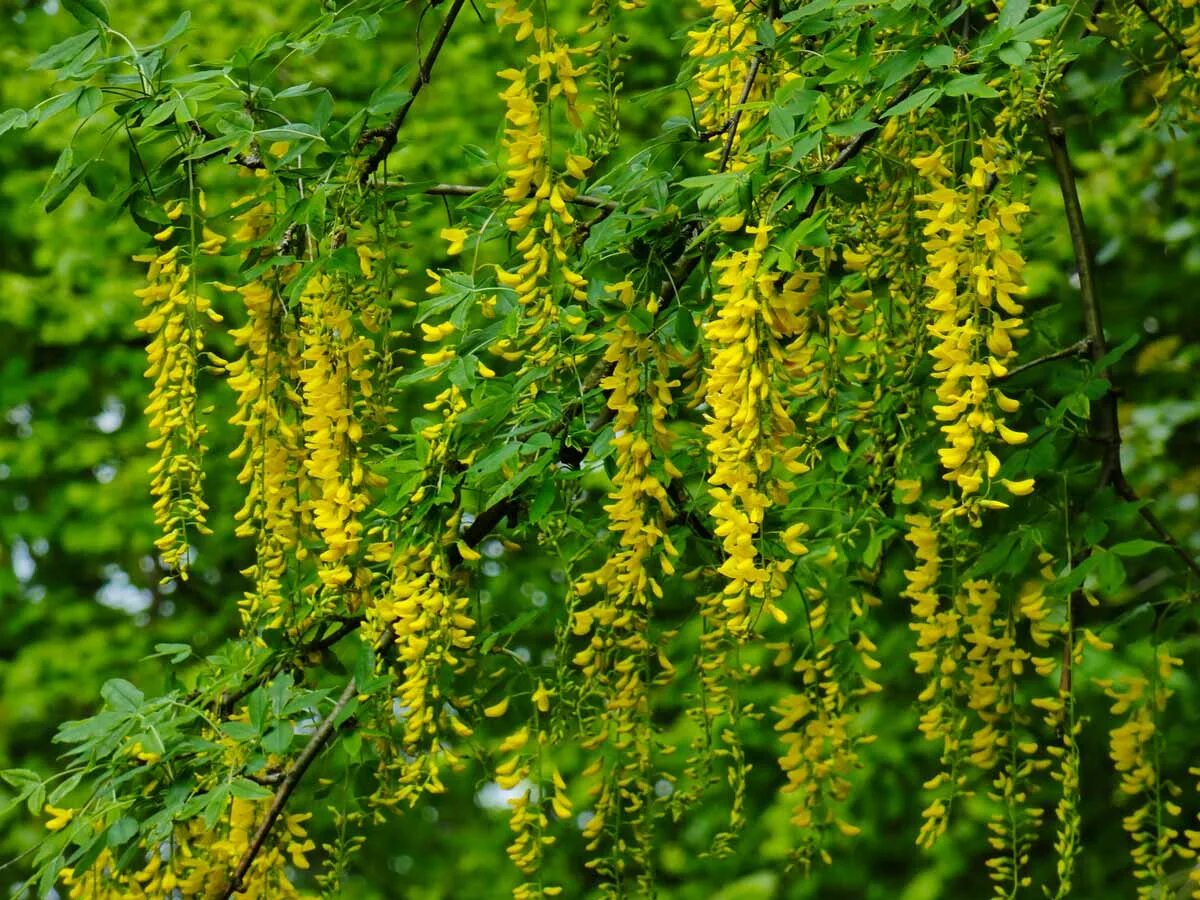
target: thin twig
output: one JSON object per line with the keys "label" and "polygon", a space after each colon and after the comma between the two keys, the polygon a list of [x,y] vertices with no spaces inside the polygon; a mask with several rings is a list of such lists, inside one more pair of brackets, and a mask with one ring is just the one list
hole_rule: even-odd
{"label": "thin twig", "polygon": [[[1090,249],[1073,167],[1070,159],[1065,128],[1051,109],[1044,118],[1053,165],[1060,188],[1079,279],[1083,318],[1093,362],[1100,363],[1108,352],[1094,275],[1094,257]],[[1141,499],[1124,474],[1120,458],[1121,437],[1117,412],[1117,394],[1106,368],[1096,373],[1109,380],[1110,388],[1098,403],[1093,418],[1093,428],[1096,438],[1105,446],[1099,482],[1101,486],[1110,484],[1125,501],[1139,504],[1138,513],[1159,537],[1185,564],[1195,574],[1200,576],[1200,565]]]}
{"label": "thin twig", "polygon": [[379,144],[364,164],[359,176],[360,183],[365,184],[393,150],[397,142],[397,135],[417,97],[429,80],[432,69],[459,12],[467,0],[453,0],[427,54],[420,64],[416,78],[410,88],[410,96],[400,108],[390,122],[378,133]]}
{"label": "thin twig", "polygon": [[[268,682],[282,671],[288,663],[288,659],[284,658],[277,661],[230,693],[222,694],[218,702],[217,711],[222,716],[228,716],[239,702],[260,686]],[[351,633],[357,630],[363,621],[362,617],[345,617],[334,631],[324,637],[318,637],[294,649],[294,657],[299,658],[329,649]]]}
{"label": "thin twig", "polygon": [[[825,173],[830,173],[845,166],[861,152],[881,129],[881,125],[876,124],[857,135],[824,170]],[[883,118],[888,111],[909,97],[923,82],[926,76],[923,72],[902,88],[881,112],[878,118]],[[813,184],[813,193],[802,214],[802,220],[809,218],[814,214],[817,206],[827,187],[824,183]]]}
{"label": "thin twig", "polygon": [[333,708],[312,735],[308,743],[280,783],[266,816],[260,824],[242,857],[231,879],[220,896],[222,900],[228,900],[235,894],[246,890],[243,881],[269,836],[273,826],[283,812],[290,797],[296,789],[307,770],[320,752],[328,743],[336,731],[336,720],[357,693],[357,682],[351,677]]}
{"label": "thin twig", "polygon": [[[477,193],[488,190],[486,185],[432,185],[434,186],[421,188],[421,192],[433,197],[472,197]],[[616,213],[620,208],[620,204],[613,200],[587,193],[581,193],[565,201],[580,206],[590,206],[594,209],[600,209]],[[650,206],[642,206],[637,211],[645,214],[656,215],[659,211]],[[385,187],[403,187],[403,185],[398,185],[388,182]]]}
{"label": "thin twig", "polygon": [[1169,29],[1148,6],[1144,0],[1133,0],[1134,4],[1157,29],[1172,43],[1176,50],[1181,54],[1185,53],[1187,49],[1183,42],[1173,33]]}
{"label": "thin twig", "polygon": [[993,380],[1000,381],[1012,378],[1029,370],[1049,362],[1073,356],[1078,356],[1087,352],[1091,343],[1090,338],[1084,338],[1069,346],[1008,370],[1006,374]]}
{"label": "thin twig", "polygon": [[750,63],[735,110],[728,121],[726,138],[721,154],[717,171],[724,172],[730,159],[738,128],[743,112],[744,105],[747,101],[751,92],[762,62],[762,54],[755,54]]}

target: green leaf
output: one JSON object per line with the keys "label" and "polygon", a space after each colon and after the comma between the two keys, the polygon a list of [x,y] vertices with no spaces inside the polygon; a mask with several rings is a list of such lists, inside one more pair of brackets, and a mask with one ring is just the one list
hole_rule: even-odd
{"label": "green leaf", "polygon": [[144,702],[146,696],[139,689],[127,680],[116,678],[105,682],[101,689],[101,696],[113,710],[120,712],[130,712],[138,710]]}
{"label": "green leaf", "polygon": [[94,25],[97,21],[106,25],[109,23],[109,12],[103,0],[62,0],[63,7],[83,25]]}
{"label": "green leaf", "polygon": [[1136,539],[1115,544],[1108,548],[1109,552],[1124,557],[1138,557],[1148,554],[1165,546],[1160,542],[1144,539]]}
{"label": "green leaf", "polygon": [[289,673],[282,673],[272,682],[269,689],[272,702],[272,711],[275,716],[281,716],[286,706],[294,683],[293,676]]}
{"label": "green leaf", "polygon": [[228,736],[236,741],[252,741],[258,737],[258,733],[254,726],[247,722],[239,721],[227,721],[220,724],[221,730]]}
{"label": "green leaf", "polygon": [[99,40],[99,32],[92,31],[75,35],[54,45],[38,56],[30,63],[29,68],[36,71],[50,69],[66,65],[73,61]]}
{"label": "green leaf", "polygon": [[1054,29],[1070,12],[1071,7],[1066,4],[1050,7],[1022,23],[1013,30],[1012,41],[1032,42],[1044,36]]}
{"label": "green leaf", "polygon": [[36,772],[26,769],[11,769],[0,771],[0,778],[15,788],[22,789],[31,784],[41,784],[41,778]]}
{"label": "green leaf", "polygon": [[1030,4],[1030,0],[1006,0],[1004,7],[999,13],[997,24],[1002,29],[1011,29],[1023,20]]}
{"label": "green leaf", "polygon": [[932,69],[949,67],[955,62],[955,51],[950,45],[940,45],[927,50],[922,57],[922,61],[927,67]]}
{"label": "green leaf", "polygon": [[262,741],[262,747],[267,753],[277,755],[285,753],[293,740],[294,732],[291,723],[280,723],[267,732]]}
{"label": "green leaf", "polygon": [[535,524],[541,520],[550,509],[554,501],[556,492],[554,479],[548,477],[542,481],[530,506],[528,517],[529,522]]}
{"label": "green leaf", "polygon": [[182,662],[190,656],[192,652],[190,645],[183,643],[156,643],[154,646],[155,653],[151,658],[158,656],[171,656],[170,663],[177,664]]}
{"label": "green leaf", "polygon": [[89,86],[82,91],[76,99],[75,104],[75,110],[78,115],[85,118],[91,115],[101,108],[103,104],[103,94],[100,89],[93,86]]}
{"label": "green leaf", "polygon": [[992,98],[1000,96],[998,91],[986,84],[982,73],[974,73],[974,74],[958,76],[946,84],[943,92],[948,96],[972,96],[986,98]]}
{"label": "green leaf", "polygon": [[186,29],[190,21],[191,15],[190,11],[185,10],[177,18],[160,40],[156,46],[167,44],[182,34]]}
{"label": "green leaf", "polygon": [[266,722],[266,715],[269,699],[267,691],[260,687],[253,691],[247,698],[247,705],[251,724],[257,734],[261,734],[264,730]]}
{"label": "green leaf", "polygon": [[266,787],[244,777],[237,777],[230,784],[230,792],[234,798],[249,800],[261,800],[270,799],[274,793]]}
{"label": "green leaf", "polygon": [[494,450],[475,462],[468,472],[468,477],[479,478],[496,472],[507,462],[520,452],[520,444],[510,443]]}
{"label": "green leaf", "polygon": [[143,119],[142,124],[145,127],[151,127],[162,123],[174,116],[178,103],[177,99],[171,98],[160,104],[148,115]]}
{"label": "green leaf", "polygon": [[0,113],[0,136],[12,129],[22,129],[28,127],[28,123],[29,119],[28,114],[25,110],[17,108],[11,108]]}
{"label": "green leaf", "polygon": [[282,141],[313,140],[324,142],[324,139],[314,127],[305,123],[294,122],[283,126],[266,129],[256,132],[256,137],[265,142]]}
{"label": "green leaf", "polygon": [[936,102],[942,94],[942,89],[933,87],[929,87],[916,91],[903,100],[888,109],[884,114],[885,118],[906,114],[919,108],[926,108]]}
{"label": "green leaf", "polygon": [[356,713],[359,706],[359,700],[357,696],[353,696],[350,700],[338,713],[334,720],[334,728],[338,729]]}
{"label": "green leaf", "polygon": [[138,821],[128,816],[124,816],[116,821],[108,830],[106,838],[109,848],[116,848],[126,843],[138,834],[139,828]]}
{"label": "green leaf", "polygon": [[1108,352],[1093,364],[1093,368],[1098,371],[1108,368],[1125,356],[1128,352],[1136,346],[1139,341],[1139,336],[1135,334],[1131,335],[1114,348],[1110,348]]}

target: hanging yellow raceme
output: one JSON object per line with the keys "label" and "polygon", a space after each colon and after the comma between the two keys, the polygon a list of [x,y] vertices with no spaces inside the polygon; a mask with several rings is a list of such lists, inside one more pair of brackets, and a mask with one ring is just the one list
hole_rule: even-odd
{"label": "hanging yellow raceme", "polygon": [[[222,321],[208,298],[199,292],[196,268],[200,256],[218,254],[225,238],[198,224],[204,212],[202,198],[168,204],[166,214],[173,223],[187,213],[189,242],[176,242],[163,251],[135,256],[135,261],[148,263],[147,286],[135,292],[148,312],[135,323],[139,330],[149,335],[146,376],[154,381],[145,412],[154,436],[146,446],[159,452],[159,459],[150,469],[155,521],[163,534],[156,542],[164,568],[187,580],[195,536],[211,533],[206,524],[207,506],[203,497],[203,438],[206,430],[200,419],[196,381],[204,350],[205,325]],[[162,244],[172,240],[178,228],[172,224],[154,236]],[[202,237],[195,232],[201,226]]]}
{"label": "hanging yellow raceme", "polygon": [[510,361],[520,360],[526,369],[549,365],[559,353],[558,319],[561,301],[587,301],[586,280],[569,265],[568,241],[575,219],[567,206],[576,193],[569,180],[581,181],[592,164],[585,156],[568,152],[565,156],[565,175],[555,172],[551,158],[550,106],[560,97],[568,124],[577,129],[583,126],[578,110],[579,87],[577,80],[587,73],[589,64],[577,64],[572,57],[582,52],[569,47],[551,28],[535,25],[532,12],[514,0],[493,2],[499,25],[516,25],[518,42],[532,35],[535,47],[526,68],[508,68],[498,74],[509,84],[500,95],[506,106],[503,146],[507,155],[505,201],[518,205],[505,224],[519,240],[515,248],[523,261],[513,270],[498,269],[498,283],[514,291],[525,315],[517,343],[503,338],[492,349]]}
{"label": "hanging yellow raceme", "polygon": [[612,372],[600,382],[613,416],[616,469],[606,510],[610,529],[617,537],[618,549],[599,569],[581,578],[573,588],[580,599],[598,592],[601,598],[587,606],[573,606],[570,625],[575,636],[588,638],[588,645],[573,657],[584,676],[584,694],[603,704],[597,732],[585,742],[612,760],[601,768],[604,777],[594,786],[589,851],[606,850],[587,864],[610,880],[637,878],[642,892],[651,892],[648,829],[653,790],[650,777],[651,746],[649,692],[651,660],[657,656],[647,630],[653,604],[663,596],[659,572],[670,577],[678,551],[665,530],[673,512],[663,479],[681,475],[670,459],[671,433],[665,425],[676,381],[669,377],[668,359],[646,331],[635,327],[632,316],[643,309],[652,321],[660,305],[655,296],[639,303],[632,284],[627,281],[605,288],[620,298],[627,312],[620,315],[604,357]]}
{"label": "hanging yellow raceme", "polygon": [[377,798],[382,804],[416,803],[423,794],[444,792],[440,774],[443,765],[454,771],[461,767],[453,746],[472,731],[446,704],[449,699],[443,692],[446,680],[464,668],[466,652],[473,646],[475,621],[468,615],[468,601],[454,592],[440,546],[427,545],[401,549],[393,559],[387,593],[367,610],[371,634],[392,633],[400,673],[395,702],[402,718],[402,736],[399,749],[399,788],[390,796]]}
{"label": "hanging yellow raceme", "polygon": [[[284,307],[280,281],[255,280],[237,289],[248,313],[246,324],[229,332],[243,354],[226,366],[230,386],[237,394],[238,410],[229,422],[242,429],[242,440],[230,457],[244,461],[237,478],[246,488],[246,497],[237,515],[237,536],[255,538],[255,563],[242,574],[253,579],[254,587],[242,601],[243,614],[248,620],[263,614],[265,627],[279,627],[283,622],[284,602],[282,581],[291,555],[300,553],[298,527],[303,442],[298,421],[302,401],[294,381],[301,350],[300,337]],[[250,207],[238,217],[241,227],[233,239],[242,243],[257,240],[270,230],[272,219],[270,204],[262,203]]]}
{"label": "hanging yellow raceme", "polygon": [[1123,719],[1110,733],[1110,756],[1120,780],[1120,792],[1136,800],[1137,805],[1121,822],[1130,839],[1134,876],[1140,883],[1136,893],[1143,898],[1157,897],[1170,872],[1168,866],[1173,858],[1180,855],[1179,829],[1172,824],[1183,812],[1173,798],[1178,794],[1171,784],[1163,781],[1160,765],[1163,715],[1173,691],[1169,685],[1173,672],[1183,663],[1164,646],[1156,648],[1152,677],[1138,676],[1119,679],[1096,679],[1097,683],[1113,701],[1110,713]]}
{"label": "hanging yellow raceme", "polygon": [[918,171],[934,188],[916,198],[924,207],[916,215],[926,221],[924,248],[929,269],[924,283],[934,292],[927,305],[935,317],[929,329],[936,343],[932,350],[938,404],[932,408],[945,436],[945,445],[939,452],[945,480],[957,486],[957,503],[943,511],[943,517],[964,516],[973,524],[979,524],[981,511],[1009,506],[995,495],[1002,486],[1006,496],[1027,494],[1034,488],[1031,480],[1011,481],[997,478],[1002,462],[991,449],[999,442],[1010,445],[1024,444],[1028,436],[1007,426],[1004,417],[1016,412],[1019,404],[994,385],[1007,373],[1006,363],[1016,355],[1013,340],[1026,334],[1021,317],[1024,308],[1015,300],[1026,292],[1021,276],[1025,260],[1008,245],[1020,232],[1020,217],[1030,210],[1024,203],[1005,199],[1006,181],[1014,173],[1014,164],[1003,157],[1004,146],[996,140],[984,138],[960,189],[953,186],[942,148],[912,161]]}
{"label": "hanging yellow raceme", "polygon": [[745,229],[754,236],[752,247],[734,252],[714,264],[720,289],[713,298],[717,316],[703,326],[711,353],[704,396],[707,406],[705,431],[710,470],[708,481],[716,536],[720,539],[725,559],[719,570],[726,580],[719,607],[712,610],[715,626],[742,640],[759,612],[766,612],[783,623],[788,617],[775,603],[784,585],[782,577],[791,566],[790,560],[774,564],[761,560],[757,542],[766,512],[773,503],[786,503],[787,482],[773,473],[777,465],[789,474],[803,474],[809,467],[798,460],[804,447],[786,442],[796,428],[784,404],[780,386],[785,376],[784,339],[801,329],[799,318],[818,285],[808,274],[796,272],[779,285],[782,275],[761,266],[772,226],[764,223]]}
{"label": "hanging yellow raceme", "polygon": [[299,375],[303,388],[303,427],[306,453],[304,463],[312,495],[306,502],[324,546],[319,558],[321,584],[333,595],[361,590],[371,581],[370,571],[355,562],[364,535],[361,515],[370,503],[369,489],[380,482],[367,469],[358,446],[365,436],[357,401],[372,397],[371,366],[373,347],[370,339],[357,333],[351,312],[344,301],[345,287],[329,275],[319,274],[310,278],[301,295],[302,368]]}

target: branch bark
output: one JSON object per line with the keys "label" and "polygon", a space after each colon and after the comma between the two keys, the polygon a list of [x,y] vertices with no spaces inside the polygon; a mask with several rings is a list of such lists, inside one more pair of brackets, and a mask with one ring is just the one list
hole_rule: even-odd
{"label": "branch bark", "polygon": [[336,730],[336,720],[357,693],[356,679],[350,678],[333,708],[312,735],[307,745],[280,782],[266,816],[256,830],[231,879],[220,895],[223,900],[228,900],[235,894],[245,891],[244,880],[257,856],[265,844],[275,823],[283,812],[290,797],[295,791],[307,770],[315,759],[332,738]]}
{"label": "branch bark", "polygon": [[400,108],[390,122],[378,134],[379,144],[364,164],[359,174],[359,182],[365,185],[396,146],[398,133],[415,101],[423,88],[429,82],[431,71],[455,21],[466,0],[453,0],[425,58],[420,64],[416,78],[410,88],[410,96]]}
{"label": "branch bark", "polygon": [[1071,345],[1008,370],[1006,374],[993,380],[1000,381],[1010,379],[1029,370],[1049,362],[1073,356],[1078,356],[1088,352],[1091,345],[1091,338],[1084,338]]}
{"label": "branch bark", "polygon": [[[1095,280],[1095,260],[1090,248],[1078,193],[1077,182],[1068,149],[1066,131],[1054,110],[1049,110],[1044,118],[1052,162],[1060,188],[1079,279],[1083,320],[1093,362],[1099,363],[1108,352]],[[1098,404],[1093,419],[1093,428],[1096,437],[1104,446],[1100,486],[1111,484],[1118,495],[1127,501],[1139,504],[1138,511],[1145,522],[1194,574],[1200,577],[1200,564],[1141,499],[1124,474],[1120,458],[1121,439],[1117,409],[1117,394],[1107,369],[1100,369],[1099,374],[1109,380],[1110,388]]]}

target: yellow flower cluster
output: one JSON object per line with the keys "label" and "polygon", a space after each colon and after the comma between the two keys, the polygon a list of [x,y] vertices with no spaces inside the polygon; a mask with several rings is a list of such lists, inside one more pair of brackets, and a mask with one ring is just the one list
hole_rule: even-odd
{"label": "yellow flower cluster", "polygon": [[[226,366],[230,386],[237,394],[238,410],[229,422],[243,430],[243,439],[230,458],[244,460],[237,479],[248,488],[242,508],[236,515],[238,536],[256,539],[255,564],[243,573],[254,580],[254,588],[242,602],[244,616],[268,615],[267,627],[277,627],[283,622],[282,582],[290,554],[304,555],[298,545],[299,473],[302,463],[302,439],[295,421],[302,401],[296,391],[300,339],[286,314],[278,285],[256,279],[238,289],[247,311],[247,324],[229,331],[243,355]],[[271,205],[264,203],[252,207],[240,216],[241,228],[233,237],[239,242],[257,240],[271,228]]]}
{"label": "yellow flower cluster", "polygon": [[616,148],[620,136],[619,97],[624,84],[621,69],[622,61],[627,57],[620,49],[628,37],[618,31],[616,25],[617,9],[628,11],[644,8],[646,0],[592,0],[585,24],[578,29],[578,35],[584,36],[598,30],[602,32],[599,51],[600,57],[592,67],[592,82],[598,97],[594,107],[594,129],[588,136],[589,155],[595,158],[603,157]]}
{"label": "yellow flower cluster", "polygon": [[[84,873],[65,868],[60,876],[71,900],[148,900],[165,897],[179,897],[185,900],[209,900],[222,895],[232,874],[247,849],[258,822],[266,810],[267,802],[232,798],[227,812],[214,828],[198,817],[176,826],[169,843],[144,848],[144,863],[139,869],[119,870],[111,851],[106,847]],[[285,815],[281,827],[260,851],[243,881],[243,895],[251,900],[299,900],[303,895],[292,885],[287,868],[308,869],[307,854],[316,848],[303,826],[311,813]]]}
{"label": "yellow flower cluster", "polygon": [[[665,475],[678,478],[681,474],[668,457],[672,438],[665,424],[676,381],[669,378],[667,358],[648,334],[635,328],[630,316],[636,302],[633,285],[627,281],[606,288],[620,297],[629,313],[620,315],[604,358],[613,368],[599,386],[606,391],[613,419],[616,470],[606,510],[612,532],[617,536],[619,548],[600,568],[575,582],[576,595],[583,598],[598,589],[603,595],[592,605],[572,610],[571,627],[574,634],[590,640],[572,661],[584,672],[586,693],[599,697],[604,706],[600,734],[588,742],[605,746],[615,760],[592,792],[596,801],[589,826],[597,835],[588,850],[598,849],[603,828],[609,830],[613,852],[626,842],[621,834],[621,822],[635,831],[646,828],[650,797],[649,668],[654,651],[646,631],[650,607],[664,593],[651,564],[656,559],[661,572],[671,576],[678,551],[664,529],[672,513],[667,493],[654,464],[657,458]],[[620,862],[642,873],[650,871],[643,843],[628,841],[630,858]],[[652,318],[658,309],[658,299],[651,296],[642,307]],[[588,864],[600,871],[606,867],[597,859]],[[662,656],[664,670],[671,667]]]}
{"label": "yellow flower cluster", "polygon": [[[541,734],[530,753],[530,735],[528,727],[523,727],[503,741],[498,748],[499,755],[513,754],[495,768],[496,782],[501,789],[518,792],[507,801],[511,809],[509,825],[514,835],[506,853],[527,881],[513,889],[514,900],[537,900],[562,894],[561,886],[547,885],[537,876],[542,864],[545,847],[553,845],[557,838],[546,833],[550,822],[538,786],[534,784],[535,772],[541,750]],[[567,796],[566,785],[556,769],[553,774],[552,808],[560,819],[570,819],[573,807]]]}
{"label": "yellow flower cluster", "polygon": [[[725,137],[732,122],[752,63],[752,49],[758,41],[756,31],[759,18],[753,14],[756,7],[731,0],[698,0],[698,4],[706,18],[704,28],[687,32],[691,45],[687,55],[698,62],[699,68],[694,78],[693,104],[697,110],[697,121],[702,131],[722,138],[705,156],[715,162],[723,155]],[[728,168],[735,172],[745,167],[746,161],[740,151],[742,147],[741,135],[765,114],[760,111],[745,109],[736,124]],[[765,71],[759,74],[746,98],[747,102],[762,101],[771,95]],[[778,34],[783,29],[779,23],[773,23]]]}
{"label": "yellow flower cluster", "polygon": [[[189,529],[195,534],[209,534],[205,515],[207,507],[202,494],[203,473],[202,464],[204,427],[199,418],[196,381],[204,344],[205,322],[221,322],[221,318],[212,308],[210,300],[199,293],[195,268],[198,256],[218,254],[225,239],[204,226],[201,241],[194,240],[195,220],[203,213],[203,203],[201,198],[187,210],[194,239],[188,245],[176,243],[164,251],[135,256],[135,261],[148,263],[147,286],[135,292],[148,312],[135,323],[139,330],[149,335],[146,376],[154,381],[145,411],[154,437],[146,446],[159,452],[159,459],[150,469],[155,520],[163,534],[156,542],[164,566],[186,580],[192,549]],[[167,217],[174,223],[184,214],[187,204],[181,201],[167,206]],[[155,235],[157,241],[168,242],[177,229],[172,224]],[[181,249],[188,249],[191,258],[181,259]]]}
{"label": "yellow flower cluster", "polygon": [[[514,271],[498,270],[498,283],[514,290],[526,316],[519,340],[525,345],[517,349],[507,338],[496,343],[495,350],[508,360],[521,359],[527,368],[548,365],[558,353],[559,288],[574,300],[587,301],[586,279],[568,265],[567,240],[575,220],[567,205],[577,193],[566,178],[554,172],[550,158],[549,115],[541,106],[562,97],[567,120],[575,129],[583,126],[577,109],[579,92],[577,81],[590,67],[574,63],[572,53],[579,53],[562,42],[551,28],[534,26],[532,13],[514,0],[502,0],[491,5],[498,10],[498,22],[517,26],[517,40],[533,35],[537,51],[529,56],[526,69],[507,68],[498,74],[510,84],[500,95],[506,106],[503,145],[506,151],[508,184],[503,195],[508,202],[519,205],[505,222],[512,233],[520,237],[516,248],[523,262]],[[592,164],[585,156],[566,154],[565,170],[568,177],[581,181]]]}
{"label": "yellow flower cluster", "polygon": [[725,558],[719,572],[727,579],[719,607],[712,610],[720,626],[736,636],[745,636],[759,612],[767,612],[783,623],[788,617],[773,603],[785,586],[784,575],[791,567],[793,560],[762,564],[756,542],[762,530],[764,514],[772,502],[786,503],[788,482],[771,474],[777,464],[790,474],[803,474],[809,467],[798,460],[804,448],[784,443],[796,431],[779,387],[786,379],[784,341],[801,329],[800,318],[817,287],[815,279],[802,272],[792,273],[780,286],[781,275],[761,265],[772,227],[764,222],[746,229],[754,238],[752,247],[732,253],[715,263],[720,289],[713,299],[718,314],[703,326],[711,351],[705,391],[707,449],[710,465],[709,492],[713,500],[712,513]]}
{"label": "yellow flower cluster", "polygon": [[[1200,11],[1195,0],[1142,0],[1142,2],[1117,5],[1106,13],[1116,19],[1115,28],[1110,26],[1102,30],[1127,49],[1133,49],[1139,58],[1153,58],[1158,68],[1150,73],[1149,83],[1155,107],[1142,121],[1146,127],[1158,121],[1164,113],[1187,122],[1200,122]],[[1149,35],[1154,44],[1153,50],[1147,54],[1141,35]]]}
{"label": "yellow flower cluster", "polygon": [[1180,830],[1168,823],[1181,814],[1181,809],[1171,798],[1171,785],[1162,780],[1158,765],[1161,717],[1173,692],[1167,684],[1182,660],[1172,656],[1166,647],[1157,649],[1154,675],[1149,679],[1142,676],[1119,679],[1097,679],[1097,683],[1113,701],[1111,714],[1125,719],[1110,732],[1110,756],[1120,780],[1120,792],[1138,799],[1137,807],[1121,821],[1130,838],[1135,878],[1139,879],[1138,897],[1157,897],[1168,875],[1167,865],[1173,857],[1186,855],[1175,842]]}
{"label": "yellow flower cluster", "polygon": [[922,813],[923,822],[918,839],[918,845],[930,848],[948,827],[949,803],[965,782],[965,776],[958,772],[962,737],[966,726],[966,717],[960,708],[961,626],[961,605],[957,602],[953,608],[943,608],[939,588],[941,553],[939,536],[929,515],[913,514],[905,518],[909,527],[905,539],[914,545],[917,565],[906,572],[907,586],[904,595],[911,600],[912,621],[909,626],[916,634],[917,649],[911,654],[917,674],[931,676],[918,698],[923,707],[918,728],[927,740],[941,742],[941,771],[925,784],[926,790],[933,792],[946,785],[950,786],[948,798],[937,793]]}
{"label": "yellow flower cluster", "polygon": [[444,788],[439,776],[442,764],[456,770],[460,762],[447,741],[450,731],[459,738],[470,736],[472,730],[457,716],[446,710],[442,686],[445,675],[463,669],[461,655],[473,645],[474,620],[467,615],[468,601],[453,594],[443,556],[432,545],[401,550],[393,563],[387,594],[367,610],[373,631],[391,630],[395,637],[396,656],[403,670],[395,699],[404,725],[400,749],[405,761],[400,768],[400,787],[394,797],[383,801],[416,803],[423,793],[442,793]]}
{"label": "yellow flower cluster", "polygon": [[798,861],[807,866],[815,854],[827,865],[833,860],[822,844],[827,826],[833,825],[846,838],[858,834],[859,828],[838,817],[836,808],[848,798],[852,786],[847,777],[858,767],[858,755],[853,729],[854,710],[849,706],[835,663],[836,645],[826,643],[810,655],[795,661],[793,671],[802,677],[803,691],[785,696],[773,709],[778,717],[775,728],[786,751],[778,763],[788,779],[780,793],[795,795],[791,822],[800,832],[799,846],[793,851]]}
{"label": "yellow flower cluster", "polygon": [[372,341],[356,332],[353,317],[345,301],[345,288],[327,274],[313,275],[301,294],[302,367],[299,375],[303,388],[303,427],[306,453],[304,462],[312,493],[306,505],[324,545],[319,573],[322,584],[333,592],[366,587],[372,577],[364,567],[351,568],[364,535],[360,515],[369,505],[368,489],[378,483],[365,467],[358,446],[364,435],[357,400],[372,396],[371,371]]}
{"label": "yellow flower cluster", "polygon": [[[929,268],[925,284],[935,293],[927,305],[935,317],[929,329],[937,344],[930,350],[938,383],[934,412],[947,443],[939,452],[945,479],[959,487],[959,503],[944,510],[943,517],[965,515],[972,524],[978,524],[981,509],[1006,508],[1008,504],[992,496],[993,479],[997,478],[1002,463],[989,447],[997,436],[1006,444],[1022,444],[1028,436],[1007,426],[1003,415],[1015,413],[1019,404],[991,384],[1008,372],[1005,363],[1016,355],[1012,340],[1027,333],[1020,316],[1024,308],[1014,299],[1026,293],[1021,277],[1025,260],[1005,243],[1020,233],[1020,217],[1030,209],[1023,203],[1001,200],[1003,179],[1012,174],[1012,164],[1001,157],[1002,144],[985,137],[960,190],[952,186],[942,147],[912,161],[920,174],[934,185],[932,190],[915,198],[925,207],[916,214],[926,222],[924,247]],[[997,480],[1009,493],[1020,496],[1033,491],[1033,479],[1017,481]]]}

